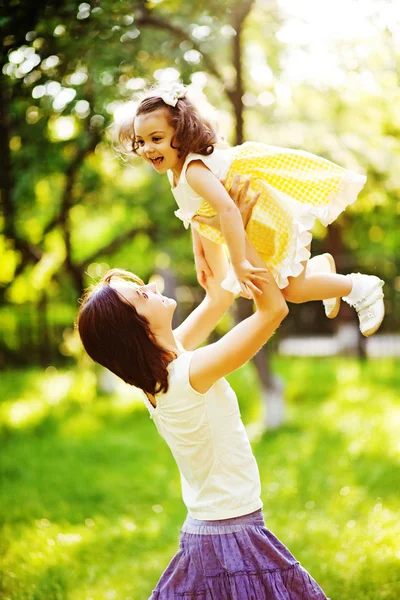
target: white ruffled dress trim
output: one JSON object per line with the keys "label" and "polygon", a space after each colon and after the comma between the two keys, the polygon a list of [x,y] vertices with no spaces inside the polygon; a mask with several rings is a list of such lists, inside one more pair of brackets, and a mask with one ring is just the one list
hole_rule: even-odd
{"label": "white ruffled dress trim", "polygon": [[[275,268],[270,269],[280,289],[286,288],[289,283],[288,278],[298,276],[304,269],[302,262],[309,259],[311,254],[307,247],[311,243],[312,235],[310,231],[314,225],[315,219],[319,220],[323,226],[329,226],[349,205],[353,204],[366,181],[366,176],[350,171],[346,171],[337,191],[331,193],[328,203],[322,206],[305,205],[295,201],[299,210],[297,218],[293,220],[291,242],[285,259]],[[232,267],[230,267],[226,277],[221,284],[223,288],[235,294],[240,294],[240,286]]]}

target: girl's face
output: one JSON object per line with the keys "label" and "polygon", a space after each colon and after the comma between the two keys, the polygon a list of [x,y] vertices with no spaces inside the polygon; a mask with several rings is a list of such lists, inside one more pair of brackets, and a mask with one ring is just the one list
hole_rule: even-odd
{"label": "girl's face", "polygon": [[138,147],[137,151],[139,155],[152,165],[159,174],[166,173],[169,169],[175,174],[179,175],[184,162],[184,158],[178,159],[178,150],[171,147],[171,141],[174,134],[174,130],[167,120],[166,110],[161,109],[151,113],[140,115],[135,118],[135,140]]}
{"label": "girl's face", "polygon": [[176,301],[163,295],[159,292],[155,283],[151,283],[146,285],[141,286],[136,283],[117,278],[113,278],[110,283],[111,287],[117,291],[123,301],[133,306],[140,315],[145,317],[149,321],[152,331],[155,332],[160,328],[170,324],[176,305]]}

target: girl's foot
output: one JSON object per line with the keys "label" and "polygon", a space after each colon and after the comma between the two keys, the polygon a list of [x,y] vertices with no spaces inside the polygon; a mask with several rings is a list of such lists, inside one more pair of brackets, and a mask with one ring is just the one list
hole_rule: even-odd
{"label": "girl's foot", "polygon": [[385,311],[383,299],[384,295],[382,289],[384,281],[375,276],[356,273],[349,274],[353,285],[352,290],[348,296],[342,299],[355,308],[358,314],[361,333],[366,337],[370,336],[378,330],[384,318]]}
{"label": "girl's foot", "polygon": [[[334,259],[330,253],[326,253],[324,254],[315,256],[309,260],[307,268],[314,273],[336,273],[336,267]],[[334,298],[323,300],[324,307],[326,316],[330,319],[335,318],[338,314],[340,308],[341,298]]]}

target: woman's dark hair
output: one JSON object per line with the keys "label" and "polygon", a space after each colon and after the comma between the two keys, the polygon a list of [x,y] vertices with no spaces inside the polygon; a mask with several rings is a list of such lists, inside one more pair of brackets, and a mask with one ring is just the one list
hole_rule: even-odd
{"label": "woman's dark hair", "polygon": [[133,306],[122,299],[120,295],[110,284],[112,278],[130,281],[143,286],[142,281],[132,273],[118,269],[112,269],[106,273],[100,282],[85,292],[76,320],[77,328],[85,350],[94,361],[107,368],[129,384],[135,386],[152,395],[168,391],[168,364],[176,357],[173,352],[167,350],[157,343],[151,330],[148,320],[139,314]]}
{"label": "woman's dark hair", "polygon": [[169,123],[175,132],[171,142],[171,147],[178,150],[178,158],[186,157],[191,152],[207,156],[213,153],[214,145],[217,141],[217,136],[212,125],[200,115],[192,102],[187,97],[179,98],[175,107],[166,104],[160,95],[156,91],[153,95],[149,95],[140,102],[132,119],[128,120],[118,128],[118,140],[121,148],[131,152],[137,153],[138,147],[135,136],[135,117],[140,115],[149,114],[157,110],[164,110]]}

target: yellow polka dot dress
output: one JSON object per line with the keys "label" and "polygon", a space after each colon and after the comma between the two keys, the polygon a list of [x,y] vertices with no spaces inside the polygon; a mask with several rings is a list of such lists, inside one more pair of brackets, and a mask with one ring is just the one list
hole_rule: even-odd
{"label": "yellow polka dot dress", "polygon": [[[327,160],[301,150],[295,150],[249,142],[234,148],[216,146],[213,154],[207,157],[190,153],[185,161],[178,185],[172,189],[179,208],[175,214],[182,219],[187,227],[194,215],[213,216],[216,212],[190,188],[185,176],[187,165],[193,160],[202,160],[219,179],[225,178],[227,190],[231,187],[234,175],[239,174],[242,179],[250,178],[252,191],[261,193],[246,229],[250,241],[266,263],[281,289],[288,285],[288,276],[298,276],[303,269],[301,262],[309,258],[310,254],[307,248],[311,241],[310,231],[316,218],[325,226],[333,222],[344,209],[355,201],[366,180],[366,177],[345,169]],[[225,243],[222,234],[217,230],[207,225],[196,225],[202,235],[218,243]],[[223,286],[237,293],[239,287],[232,273]],[[172,185],[172,174],[168,174]]]}

